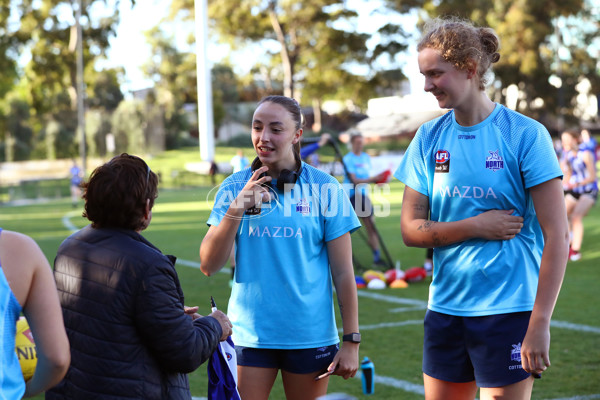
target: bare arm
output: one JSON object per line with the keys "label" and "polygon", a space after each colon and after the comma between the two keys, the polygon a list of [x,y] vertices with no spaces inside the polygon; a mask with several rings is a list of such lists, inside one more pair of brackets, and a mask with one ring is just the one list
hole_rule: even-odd
{"label": "bare arm", "polygon": [[541,261],[537,293],[527,332],[521,349],[523,369],[529,372],[542,373],[550,364],[549,356],[550,334],[550,321],[565,273],[568,255],[569,234],[562,187],[560,180],[556,178],[531,188],[531,193],[539,223],[542,229],[545,242]]}
{"label": "bare arm", "polygon": [[25,397],[31,397],[48,389],[57,384],[64,376],[70,364],[70,351],[68,339],[65,331],[62,312],[51,268],[47,260],[38,245],[29,237],[15,232],[3,231],[0,237],[0,258],[3,268],[12,290],[22,307],[32,332],[36,345],[38,360],[34,375],[26,384]]}
{"label": "bare arm", "polygon": [[386,172],[382,172],[372,177],[361,179],[362,178],[357,178],[355,174],[351,173],[348,173],[349,178],[354,185],[357,185],[363,183],[369,184],[371,183],[375,183],[382,179]]}
{"label": "bare arm", "polygon": [[521,231],[523,218],[518,216],[511,215],[514,210],[490,210],[476,216],[457,221],[447,222],[438,222],[429,220],[429,204],[428,197],[407,186],[404,191],[401,213],[401,230],[404,243],[408,246],[428,248],[444,246],[474,238],[480,238],[490,240],[508,240],[513,238]]}
{"label": "bare arm", "polygon": [[267,176],[259,178],[262,173],[267,171],[269,167],[263,166],[255,171],[248,182],[229,207],[225,215],[219,225],[210,227],[200,246],[199,253],[201,264],[200,269],[205,275],[209,276],[217,272],[224,266],[228,259],[234,242],[237,230],[246,210],[254,206],[259,206],[264,201],[270,201],[269,192],[261,184],[271,181],[271,177]]}
{"label": "bare arm", "polygon": [[[342,320],[344,334],[359,332],[358,313],[358,303],[355,278],[352,261],[352,249],[350,233],[347,233],[327,243],[327,248],[334,286],[335,286]],[[354,377],[358,368],[358,354],[359,344],[347,342],[343,342],[339,351],[328,369],[329,372],[342,376],[346,379]]]}

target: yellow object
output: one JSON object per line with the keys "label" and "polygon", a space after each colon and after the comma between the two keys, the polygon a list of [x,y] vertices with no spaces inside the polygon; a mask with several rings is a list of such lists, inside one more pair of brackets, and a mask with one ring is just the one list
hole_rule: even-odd
{"label": "yellow object", "polygon": [[408,287],[408,283],[404,280],[400,279],[396,279],[398,280],[394,280],[390,285],[390,288],[406,288]]}
{"label": "yellow object", "polygon": [[35,343],[27,321],[24,317],[20,317],[17,321],[16,327],[17,329],[15,340],[15,348],[25,381],[28,381],[33,376],[37,363],[37,353]]}
{"label": "yellow object", "polygon": [[379,271],[371,270],[366,270],[368,271],[364,272],[363,277],[366,283],[368,284],[371,280],[376,279],[377,279],[381,280],[385,282],[386,280],[384,273]]}

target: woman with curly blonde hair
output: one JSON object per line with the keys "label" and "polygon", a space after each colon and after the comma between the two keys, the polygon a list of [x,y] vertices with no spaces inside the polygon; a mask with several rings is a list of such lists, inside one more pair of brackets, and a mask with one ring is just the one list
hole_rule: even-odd
{"label": "woman with curly blonde hair", "polygon": [[473,26],[470,22],[456,19],[436,19],[427,25],[417,49],[419,68],[425,79],[425,91],[432,93],[442,108],[451,109],[447,114],[421,125],[394,176],[406,184],[401,213],[401,228],[403,239],[408,246],[434,248],[434,269],[425,321],[423,368],[426,400],[474,399],[479,387],[481,399],[530,399],[533,383],[532,375],[539,375],[549,366],[550,320],[564,275],[568,249],[568,229],[561,182],[562,175],[548,131],[539,123],[491,100],[485,92],[490,66],[499,60],[499,39],[491,28]]}

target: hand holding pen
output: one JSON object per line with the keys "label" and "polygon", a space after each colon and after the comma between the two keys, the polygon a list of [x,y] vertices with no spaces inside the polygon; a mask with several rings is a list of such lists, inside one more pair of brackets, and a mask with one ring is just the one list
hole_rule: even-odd
{"label": "hand holding pen", "polygon": [[227,339],[232,333],[232,324],[227,316],[222,312],[217,309],[216,304],[212,296],[211,297],[211,312],[210,316],[216,319],[219,323],[221,327],[222,331],[222,335],[220,340],[223,341]]}

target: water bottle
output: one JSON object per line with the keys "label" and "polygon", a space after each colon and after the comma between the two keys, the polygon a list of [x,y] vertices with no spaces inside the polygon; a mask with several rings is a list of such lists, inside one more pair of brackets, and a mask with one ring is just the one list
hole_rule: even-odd
{"label": "water bottle", "polygon": [[365,357],[361,363],[362,381],[363,393],[368,395],[374,393],[375,375],[375,371],[373,362],[371,362],[369,358]]}

